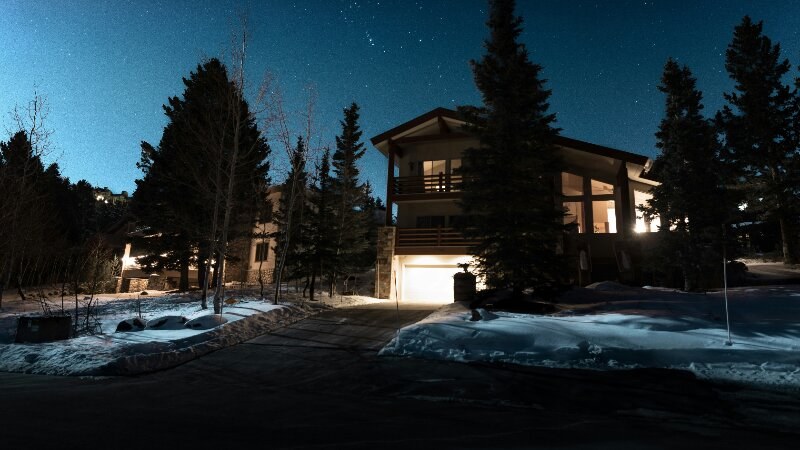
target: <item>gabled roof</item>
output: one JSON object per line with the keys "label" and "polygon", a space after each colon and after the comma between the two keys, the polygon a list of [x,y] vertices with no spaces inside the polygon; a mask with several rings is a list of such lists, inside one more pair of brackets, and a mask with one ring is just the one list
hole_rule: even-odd
{"label": "gabled roof", "polygon": [[[645,167],[649,167],[650,159],[646,156],[595,144],[575,139],[562,136],[557,136],[555,142],[556,145],[632,163]],[[439,117],[451,119],[456,121],[465,122],[462,116],[456,111],[441,107],[432,110],[371,138],[371,143],[376,147],[389,139],[394,138],[429,122],[437,121]]]}
{"label": "gabled roof", "polygon": [[455,119],[463,122],[463,120],[458,112],[453,110],[441,107],[439,107],[406,122],[371,138],[372,145],[377,145],[380,143],[419,126],[427,122],[435,120],[439,117]]}

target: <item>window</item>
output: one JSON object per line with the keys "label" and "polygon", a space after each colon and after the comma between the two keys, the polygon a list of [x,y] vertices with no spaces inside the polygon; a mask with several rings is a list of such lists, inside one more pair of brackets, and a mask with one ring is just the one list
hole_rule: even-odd
{"label": "window", "polygon": [[593,233],[617,233],[616,222],[616,217],[615,204],[614,200],[602,200],[598,201],[592,201],[593,223]]}
{"label": "window", "polygon": [[562,172],[562,194],[565,196],[576,196],[583,195],[583,177],[576,175]]}
{"label": "window", "polygon": [[592,179],[591,182],[591,195],[613,195],[614,192],[613,185],[609,184],[596,180]]}
{"label": "window", "polygon": [[447,173],[446,164],[447,166],[447,160],[435,160],[431,161],[423,161],[423,175],[433,176]]}
{"label": "window", "polygon": [[269,242],[265,242],[256,244],[255,253],[255,262],[266,261],[268,258],[269,246]]}
{"label": "window", "polygon": [[576,202],[564,202],[563,204],[566,210],[566,214],[564,217],[564,224],[577,223],[577,232],[581,233],[585,232],[585,217],[584,213],[583,202],[578,201]]}
{"label": "window", "polygon": [[448,192],[460,190],[460,177],[455,179],[451,175],[461,167],[461,159],[441,160],[413,161],[409,163],[410,175],[413,177],[419,177],[410,182],[415,185],[414,192]]}
{"label": "window", "polygon": [[634,231],[638,233],[649,232],[656,232],[661,224],[660,218],[656,216],[649,221],[645,219],[643,214],[640,210],[639,207],[646,205],[648,200],[652,199],[652,195],[646,192],[634,190],[634,201],[636,209],[636,219]]}
{"label": "window", "polygon": [[428,228],[445,227],[445,216],[418,216],[416,220],[416,224],[417,228]]}
{"label": "window", "polygon": [[563,172],[561,176],[562,192],[564,199],[563,205],[566,210],[567,214],[564,218],[564,223],[576,223],[579,233],[617,233],[616,214],[616,206],[614,196],[614,185],[597,180],[570,173]]}

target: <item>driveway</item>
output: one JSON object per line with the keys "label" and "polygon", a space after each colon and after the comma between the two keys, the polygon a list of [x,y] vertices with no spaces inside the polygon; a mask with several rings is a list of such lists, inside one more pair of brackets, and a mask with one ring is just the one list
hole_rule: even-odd
{"label": "driveway", "polygon": [[425,317],[433,308],[427,305],[405,305],[399,310],[387,303],[332,310],[233,347],[227,348],[168,371],[130,378],[80,379],[0,373],[0,440],[5,448],[234,448],[241,446],[260,448],[527,448],[539,446],[554,448],[724,448],[729,447],[784,448],[797,442],[796,424],[800,422],[800,400],[797,396],[718,386],[699,381],[690,374],[660,370],[605,372],[493,366],[377,357],[377,350],[394,335],[397,328]]}

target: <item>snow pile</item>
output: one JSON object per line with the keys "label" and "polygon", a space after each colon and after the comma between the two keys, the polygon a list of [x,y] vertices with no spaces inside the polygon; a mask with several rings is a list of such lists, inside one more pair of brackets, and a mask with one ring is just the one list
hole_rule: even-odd
{"label": "snow pile", "polygon": [[[449,305],[416,324],[401,329],[393,340],[381,351],[381,355],[409,356],[466,362],[482,361],[565,368],[614,369],[653,367],[689,370],[704,378],[777,386],[795,390],[800,389],[800,328],[797,323],[797,309],[800,304],[800,290],[787,288],[743,289],[731,294],[732,345],[726,345],[728,339],[723,313],[720,322],[717,308],[710,308],[710,304],[724,305],[718,295],[701,296],[654,290],[621,290],[623,303],[629,303],[633,293],[640,298],[633,313],[599,311],[596,305],[583,315],[559,316],[543,316],[502,312],[490,313],[479,310],[482,320],[470,321],[472,315],[465,304]],[[684,315],[689,309],[688,305],[695,305],[696,314]],[[609,302],[607,308],[613,311],[621,308]],[[647,306],[657,305],[651,315]]]}
{"label": "snow pile", "polygon": [[[58,375],[127,375],[158,370],[178,365],[218,349],[239,343],[279,327],[296,321],[316,312],[321,308],[308,305],[276,306],[254,299],[244,299],[224,308],[222,317],[201,309],[196,301],[177,296],[173,297],[147,298],[139,307],[128,301],[116,301],[105,304],[101,313],[102,334],[43,344],[0,344],[0,371]],[[120,321],[131,318],[139,309],[152,325],[158,325],[159,318],[166,318],[163,324],[138,331],[114,332]],[[187,324],[198,323],[197,329],[177,325],[183,318],[189,319]]]}

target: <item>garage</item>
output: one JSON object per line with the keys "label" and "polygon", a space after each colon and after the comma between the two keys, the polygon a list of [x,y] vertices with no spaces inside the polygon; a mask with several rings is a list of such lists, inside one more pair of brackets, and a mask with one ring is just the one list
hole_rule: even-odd
{"label": "garage", "polygon": [[451,265],[447,266],[413,266],[405,265],[403,271],[402,297],[400,301],[423,301],[430,302],[432,301],[446,303],[453,302],[453,275],[461,270]]}

